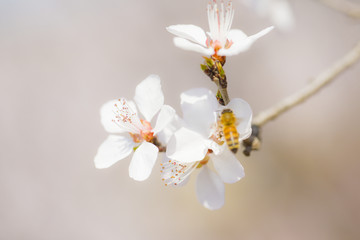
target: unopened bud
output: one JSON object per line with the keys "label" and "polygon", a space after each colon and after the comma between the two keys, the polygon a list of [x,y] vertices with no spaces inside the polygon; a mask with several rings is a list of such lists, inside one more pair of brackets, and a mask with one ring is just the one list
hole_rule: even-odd
{"label": "unopened bud", "polygon": [[208,69],[207,65],[203,64],[200,65],[200,66],[203,72],[204,71]]}
{"label": "unopened bud", "polygon": [[225,73],[222,67],[222,64],[220,62],[216,62],[216,66],[218,70],[218,72],[221,78],[224,78],[225,77]]}
{"label": "unopened bud", "polygon": [[206,57],[202,57],[204,58],[207,65],[211,70],[213,68],[215,64],[214,60],[211,60],[213,59]]}

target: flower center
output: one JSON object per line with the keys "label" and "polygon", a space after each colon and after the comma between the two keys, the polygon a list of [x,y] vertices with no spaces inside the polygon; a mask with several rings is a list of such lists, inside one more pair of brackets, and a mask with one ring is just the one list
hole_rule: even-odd
{"label": "flower center", "polygon": [[141,120],[142,125],[143,123],[144,129],[145,130],[141,130],[140,133],[141,137],[146,141],[148,142],[152,141],[152,140],[154,137],[154,133],[152,131],[151,125],[148,121],[144,120]]}
{"label": "flower center", "polygon": [[225,139],[224,137],[223,128],[220,122],[220,121],[215,122],[217,123],[212,124],[211,129],[211,134],[209,138],[219,145],[225,144],[224,143]]}
{"label": "flower center", "polygon": [[123,129],[129,132],[134,142],[139,143],[143,141],[151,142],[154,138],[154,134],[152,130],[151,124],[148,121],[140,119],[139,118],[136,112],[132,109],[131,105],[124,99],[122,98],[118,100],[118,103],[114,104],[115,108],[115,118],[113,122]]}
{"label": "flower center", "polygon": [[142,120],[140,120],[143,127],[144,128],[140,129],[140,133],[139,134],[135,134],[131,133],[130,134],[132,137],[134,141],[134,142],[139,143],[143,141],[151,142],[152,141],[154,137],[154,133],[152,131],[151,125],[148,121],[144,120],[140,119]]}
{"label": "flower center", "polygon": [[186,163],[181,163],[177,161],[173,160],[165,160],[165,158],[161,164],[160,163],[161,168],[160,172],[162,177],[162,181],[166,184],[164,185],[167,186],[171,185],[176,186],[181,183],[195,170],[199,163],[200,162]]}
{"label": "flower center", "polygon": [[210,35],[206,42],[207,46],[211,46],[216,52],[220,49],[224,47],[224,48],[228,48],[231,46],[232,42],[227,39],[227,36],[230,30],[232,22],[234,15],[234,11],[231,0],[225,7],[223,1],[219,4],[214,0],[213,3],[208,4],[207,12],[208,14],[208,20],[210,32]]}
{"label": "flower center", "polygon": [[212,150],[209,149],[207,154],[206,155],[203,160],[201,160],[197,166],[197,168],[201,168],[202,166],[207,164],[209,161],[210,160],[209,153],[212,153]]}
{"label": "flower center", "polygon": [[114,111],[115,117],[112,121],[116,124],[122,129],[132,133],[139,133],[140,131],[143,127],[141,122],[137,114],[129,104],[124,98],[120,98],[122,99],[118,99],[118,102],[114,104]]}

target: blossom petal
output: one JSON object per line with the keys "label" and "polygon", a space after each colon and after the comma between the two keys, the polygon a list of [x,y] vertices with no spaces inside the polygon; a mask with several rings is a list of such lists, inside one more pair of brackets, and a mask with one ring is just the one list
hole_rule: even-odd
{"label": "blossom petal", "polygon": [[[270,32],[274,27],[269,27],[253,35],[239,41],[234,41],[233,40],[229,38],[229,41],[233,41],[233,43],[230,47],[231,48],[224,49],[226,48],[223,48],[218,51],[218,55],[223,56],[232,56],[248,50],[251,46],[256,40]],[[241,36],[237,36],[236,38],[240,37]]]}
{"label": "blossom petal", "polygon": [[232,43],[238,42],[244,40],[249,37],[241,30],[237,29],[231,29],[228,34],[227,36],[228,40],[234,42]]}
{"label": "blossom petal", "polygon": [[178,47],[184,50],[197,52],[203,55],[209,56],[214,54],[214,50],[211,48],[207,48],[200,45],[192,42],[183,38],[175,37],[173,40],[174,43],[176,47]]}
{"label": "blossom petal", "polygon": [[251,126],[252,116],[252,111],[250,105],[245,101],[239,98],[235,98],[230,101],[230,103],[224,108],[230,108],[234,113],[239,120],[239,124],[237,126],[237,130],[240,136],[239,137],[239,141],[240,141],[247,138],[251,135],[252,130]]}
{"label": "blossom petal", "polygon": [[100,169],[109,167],[118,161],[123,159],[125,158],[132,153],[134,145],[134,143],[132,139],[128,136],[110,135],[100,146],[94,160],[95,166],[95,167]]}
{"label": "blossom petal", "polygon": [[163,130],[157,133],[157,135],[158,139],[161,143],[166,144],[168,143],[170,139],[177,130],[184,126],[183,120],[176,114],[175,115],[172,121],[168,124],[167,124]]}
{"label": "blossom petal", "polygon": [[243,167],[235,156],[230,150],[226,148],[221,154],[217,155],[212,155],[211,158],[213,162],[214,166],[214,167],[219,175],[223,182],[228,183],[234,183],[238,181],[245,176],[244,169]]}
{"label": "blossom petal", "polygon": [[188,127],[197,132],[201,133],[204,137],[208,138],[209,136],[212,125],[216,123],[216,112],[219,105],[215,96],[210,90],[203,88],[194,88],[182,93],[180,97],[181,97],[181,105],[183,113],[183,117],[186,124],[188,124]]}
{"label": "blossom petal", "polygon": [[227,144],[220,145],[214,141],[210,139],[208,139],[205,144],[206,144],[207,148],[212,150],[215,155],[217,155],[221,153],[226,146],[225,145]]}
{"label": "blossom petal", "polygon": [[174,109],[171,107],[167,105],[163,105],[159,113],[155,126],[153,130],[154,135],[163,130],[173,119],[176,113]]}
{"label": "blossom petal", "polygon": [[129,176],[135,180],[140,181],[146,180],[150,175],[158,155],[158,149],[154,144],[147,142],[143,142],[136,150],[132,158],[129,168]]}
{"label": "blossom petal", "polygon": [[139,84],[137,86],[135,91],[135,95],[134,99],[140,111],[146,120],[150,122],[153,117],[160,109],[163,105],[164,101],[164,96],[161,87],[160,80],[159,76],[155,75],[150,75],[144,80]]}
{"label": "blossom petal", "polygon": [[189,24],[180,24],[176,25],[172,25],[166,28],[166,30],[175,35],[178,37],[191,41],[200,45],[204,47],[206,47],[206,42],[207,38],[205,33],[203,29],[197,26]]}
{"label": "blossom petal", "polygon": [[225,199],[224,200],[225,189],[224,185],[219,176],[213,172],[205,165],[204,165],[199,173],[197,177],[196,186],[196,190],[198,201],[205,207],[211,210],[215,210],[220,208],[224,205]]}
{"label": "blossom petal", "polygon": [[171,159],[186,163],[201,161],[205,156],[208,150],[206,143],[207,139],[201,135],[187,128],[183,127],[176,131],[168,143],[167,148],[166,155]]}

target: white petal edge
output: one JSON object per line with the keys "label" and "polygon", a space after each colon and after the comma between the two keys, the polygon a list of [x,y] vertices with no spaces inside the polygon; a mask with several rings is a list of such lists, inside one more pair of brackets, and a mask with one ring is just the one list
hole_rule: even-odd
{"label": "white petal edge", "polygon": [[231,29],[228,34],[227,36],[228,40],[234,42],[234,43],[240,41],[244,40],[248,37],[242,30],[236,29]]}
{"label": "white petal edge", "polygon": [[177,36],[178,37],[186,39],[198,44],[204,47],[206,47],[206,42],[207,38],[205,33],[203,29],[195,25],[187,24],[180,24],[176,25],[172,25],[166,28],[167,31]]}
{"label": "white petal edge", "polygon": [[207,139],[198,133],[191,130],[183,127],[176,131],[169,141],[167,148],[166,155],[171,159],[181,162],[187,163],[199,161],[203,160],[208,150],[206,143]]}
{"label": "white petal edge", "polygon": [[110,135],[100,146],[94,160],[95,166],[96,168],[100,169],[107,168],[111,166],[116,163],[116,162],[125,158],[131,154],[133,150],[134,144],[133,140],[130,137],[126,136]]}
{"label": "white petal edge", "polygon": [[176,113],[174,109],[170,106],[166,105],[163,105],[159,113],[155,126],[153,130],[154,135],[161,131],[173,120]]}
{"label": "white petal edge", "polygon": [[168,145],[167,144],[174,133],[182,127],[184,126],[184,123],[182,119],[176,114],[175,115],[172,121],[168,124],[167,124],[163,130],[157,133],[157,137],[160,142],[166,145]]}
{"label": "white petal edge", "polygon": [[227,144],[220,145],[214,141],[209,139],[205,142],[207,148],[212,150],[215,155],[217,155],[221,153],[226,146],[225,145]]}
{"label": "white petal edge", "polygon": [[238,119],[239,120],[239,124],[237,126],[237,130],[239,134],[239,141],[243,140],[247,138],[251,135],[252,130],[251,126],[252,116],[252,110],[250,106],[247,102],[242,99],[238,98],[233,98],[230,102],[225,108],[230,108],[234,113]]}
{"label": "white petal edge", "polygon": [[214,54],[214,50],[211,48],[207,48],[200,45],[187,40],[183,38],[175,37],[173,40],[175,46],[188,51],[193,51],[199,53],[203,55],[210,56]]}
{"label": "white petal edge", "polygon": [[217,155],[213,155],[212,154],[211,159],[213,162],[214,167],[219,175],[223,182],[228,183],[234,183],[238,181],[245,176],[244,169],[243,167],[235,156],[230,150],[226,148],[221,154]]}
{"label": "white petal edge", "polygon": [[212,172],[205,164],[201,169],[197,177],[196,186],[196,192],[198,200],[202,205],[208,209],[212,210],[216,210],[221,208],[224,204],[225,200],[225,188],[223,183],[218,175]]}
{"label": "white petal edge", "polygon": [[147,179],[150,175],[152,171],[154,165],[157,159],[158,153],[158,149],[154,144],[146,142],[143,142],[136,150],[134,154],[133,155],[129,168],[129,176],[135,180],[139,181],[143,181]]}
{"label": "white petal edge", "polygon": [[223,56],[231,56],[236,55],[249,49],[251,46],[256,40],[270,32],[275,27],[271,26],[253,35],[248,37],[245,39],[238,41],[233,41],[233,43],[230,48],[226,49],[221,49],[218,51],[218,55]]}
{"label": "white petal edge", "polygon": [[156,75],[151,75],[147,77],[147,78],[137,85],[135,92],[135,96],[134,99],[141,113],[145,118],[149,122],[160,109],[163,105],[164,101],[164,97],[163,93],[161,89],[160,77]]}
{"label": "white petal edge", "polygon": [[184,92],[180,95],[181,101],[181,106],[183,114],[183,118],[188,127],[197,132],[201,134],[206,138],[208,138],[210,134],[212,125],[216,123],[217,119],[216,112],[219,106],[218,102],[214,94],[209,90],[205,88],[194,88]]}

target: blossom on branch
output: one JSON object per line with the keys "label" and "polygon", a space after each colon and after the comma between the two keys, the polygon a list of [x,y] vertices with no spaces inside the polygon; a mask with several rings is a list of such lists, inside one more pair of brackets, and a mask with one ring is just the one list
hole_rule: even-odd
{"label": "blossom on branch", "polygon": [[[181,94],[181,105],[184,123],[182,127],[175,132],[168,143],[166,154],[169,159],[165,159],[162,163],[162,178],[166,185],[174,185],[182,184],[190,175],[196,169],[200,169],[197,179],[196,190],[198,199],[206,208],[214,210],[222,207],[224,203],[224,183],[234,183],[244,177],[244,169],[234,154],[230,151],[225,142],[221,127],[218,121],[218,117],[216,113],[225,109],[231,109],[239,120],[239,124],[236,127],[239,137],[239,141],[248,138],[251,134],[251,126],[252,112],[249,104],[243,100],[238,98],[232,99],[227,106],[220,106],[215,96],[210,90],[202,88],[190,90]],[[212,162],[217,174],[210,170],[207,163]]]}
{"label": "blossom on branch", "polygon": [[252,36],[248,36],[240,30],[236,29],[231,29],[230,30],[234,15],[234,11],[231,0],[225,7],[224,1],[219,4],[214,0],[213,3],[209,3],[207,9],[208,20],[210,32],[205,33],[203,29],[194,25],[186,25],[182,24],[170,26],[166,28],[169,32],[177,36],[174,39],[174,44],[178,47],[183,49],[197,52],[207,56],[217,55],[218,56],[232,56],[248,50],[253,43],[259,38],[265,35],[273,29],[273,27],[269,27]]}
{"label": "blossom on branch", "polygon": [[[175,110],[171,107],[164,104],[164,97],[161,89],[160,78],[155,75],[151,75],[137,85],[134,99],[135,103],[122,98],[105,103],[102,107],[100,112],[101,116],[101,122],[107,132],[111,134],[100,146],[94,160],[96,168],[107,168],[133,153],[132,159],[129,168],[129,176],[135,180],[142,181],[148,179],[158,155],[160,145],[159,144],[157,137],[173,119],[175,115]],[[151,123],[155,115],[157,115],[156,123],[154,128],[152,128],[153,124]],[[137,111],[137,107],[142,116],[142,118]]]}

